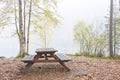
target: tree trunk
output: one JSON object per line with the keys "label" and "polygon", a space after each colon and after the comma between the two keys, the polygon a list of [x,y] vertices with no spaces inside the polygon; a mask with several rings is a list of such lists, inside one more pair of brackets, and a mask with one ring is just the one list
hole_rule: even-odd
{"label": "tree trunk", "polygon": [[46,48],[47,48],[47,35],[46,30],[46,26],[45,26],[47,22],[45,20],[44,28],[43,26],[44,32],[44,40],[43,47]]}
{"label": "tree trunk", "polygon": [[112,34],[113,30],[113,0],[110,0],[110,22],[109,35],[109,54],[112,58],[113,54],[113,32]]}
{"label": "tree trunk", "polygon": [[[16,6],[16,2],[14,2],[15,15],[15,22],[16,32],[18,36],[19,42],[20,44],[20,36],[17,23],[17,15]],[[21,47],[19,53],[17,57],[21,56]]]}
{"label": "tree trunk", "polygon": [[119,12],[120,10],[120,0],[119,1]]}
{"label": "tree trunk", "polygon": [[81,52],[81,42],[79,40],[79,55]]}
{"label": "tree trunk", "polygon": [[[24,37],[25,45],[26,45],[26,0],[24,0],[24,15],[23,13],[24,17],[24,35],[23,33]],[[25,46],[25,47],[26,47],[27,46]],[[26,49],[25,48],[25,50],[26,50]],[[26,51],[26,53],[27,53],[27,52]]]}
{"label": "tree trunk", "polygon": [[114,21],[114,55],[116,55],[116,18]]}
{"label": "tree trunk", "polygon": [[20,36],[19,40],[20,46],[20,50],[18,56],[19,57],[24,57],[25,55],[25,43],[24,36],[25,38],[24,34],[24,30],[22,20],[22,2],[23,1],[19,0],[19,32]]}
{"label": "tree trunk", "polygon": [[32,0],[30,0],[29,13],[29,18],[28,22],[27,35],[27,53],[29,53],[29,38],[30,32],[30,28],[31,16],[32,4]]}

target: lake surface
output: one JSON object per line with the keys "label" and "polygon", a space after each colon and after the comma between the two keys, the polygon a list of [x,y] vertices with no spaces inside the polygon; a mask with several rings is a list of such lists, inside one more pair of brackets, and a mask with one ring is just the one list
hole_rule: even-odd
{"label": "lake surface", "polygon": [[[1,38],[0,41],[0,56],[10,57],[14,57],[18,54],[19,50],[19,43],[17,38]],[[74,43],[70,41],[66,41],[63,39],[58,40],[56,41],[55,39],[52,43],[51,41],[51,45],[48,46],[48,47],[57,49],[59,53],[73,53],[77,52],[79,48]],[[29,53],[31,54],[35,54],[35,50],[38,48],[41,48],[42,47],[41,44],[40,40],[35,40],[35,38],[31,40],[30,41],[30,48]]]}

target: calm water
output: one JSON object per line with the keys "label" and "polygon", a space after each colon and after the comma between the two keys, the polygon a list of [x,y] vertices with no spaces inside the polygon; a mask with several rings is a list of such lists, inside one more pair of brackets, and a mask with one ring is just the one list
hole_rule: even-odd
{"label": "calm water", "polygon": [[[14,57],[18,54],[19,50],[19,48],[18,39],[16,38],[7,38],[9,39],[4,38],[2,39],[0,39],[0,56],[10,57]],[[58,52],[63,53],[73,53],[78,51],[76,50],[78,50],[76,45],[73,45],[75,44],[70,41],[65,42],[67,41],[53,41],[51,45],[48,47],[53,48],[54,48],[58,50]],[[39,44],[41,44],[39,40],[34,40],[34,39],[29,42],[31,42],[30,47],[30,52],[29,50],[30,54],[35,54],[36,47],[37,48],[41,48],[41,45]]]}

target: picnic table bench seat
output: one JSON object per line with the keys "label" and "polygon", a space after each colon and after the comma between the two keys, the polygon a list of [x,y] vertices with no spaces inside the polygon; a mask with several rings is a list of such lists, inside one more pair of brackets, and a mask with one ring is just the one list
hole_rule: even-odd
{"label": "picnic table bench seat", "polygon": [[54,55],[55,57],[62,66],[68,70],[66,71],[70,71],[70,69],[66,66],[64,62],[67,62],[72,60],[70,59],[65,55],[61,53],[57,53]]}
{"label": "picnic table bench seat", "polygon": [[35,55],[28,55],[30,56],[24,56],[26,57],[22,58],[21,62],[22,61],[26,63],[29,62],[33,62],[34,60]]}
{"label": "picnic table bench seat", "polygon": [[65,55],[61,53],[57,53],[56,55],[55,53],[55,57],[60,61],[65,62],[71,61],[72,60]]}

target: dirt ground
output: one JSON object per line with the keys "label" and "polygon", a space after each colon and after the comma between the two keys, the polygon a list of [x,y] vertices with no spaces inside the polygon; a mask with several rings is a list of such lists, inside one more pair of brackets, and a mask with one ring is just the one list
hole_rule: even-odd
{"label": "dirt ground", "polygon": [[22,72],[26,64],[22,62],[21,63],[21,59],[9,58],[0,58],[0,80],[120,80],[120,60],[106,59],[101,59],[91,58],[80,56],[68,56],[71,57],[72,61],[67,62],[66,65],[71,69],[70,71],[66,71],[59,63],[37,63],[32,66],[28,71],[24,73]]}

